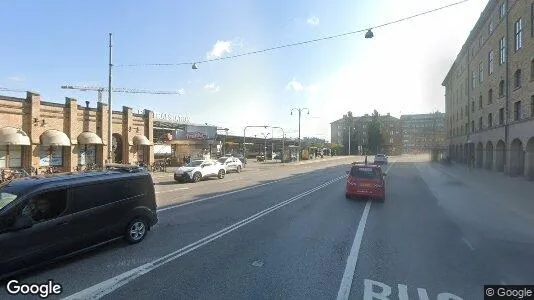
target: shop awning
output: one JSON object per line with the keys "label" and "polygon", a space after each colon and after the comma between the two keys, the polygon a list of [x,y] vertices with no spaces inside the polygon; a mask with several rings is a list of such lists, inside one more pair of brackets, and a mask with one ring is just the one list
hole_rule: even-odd
{"label": "shop awning", "polygon": [[77,138],[78,143],[83,145],[94,144],[103,144],[102,140],[96,133],[90,132],[82,132]]}
{"label": "shop awning", "polygon": [[70,140],[66,134],[60,131],[56,130],[46,130],[40,137],[40,141],[42,146],[70,146],[71,144]]}
{"label": "shop awning", "polygon": [[138,146],[147,146],[151,145],[151,143],[146,136],[142,135],[135,135],[132,140],[133,141],[133,145]]}
{"label": "shop awning", "polygon": [[0,145],[4,146],[5,145],[31,145],[30,139],[28,135],[23,131],[20,129],[12,127],[3,127],[5,128],[0,128]]}

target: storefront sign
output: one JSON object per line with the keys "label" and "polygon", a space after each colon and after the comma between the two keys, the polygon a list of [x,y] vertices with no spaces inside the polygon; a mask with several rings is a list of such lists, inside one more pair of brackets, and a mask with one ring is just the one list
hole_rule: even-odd
{"label": "storefront sign", "polygon": [[166,113],[154,113],[154,119],[164,121],[168,121],[177,123],[181,123],[186,124],[190,123],[190,119],[189,117],[173,115]]}
{"label": "storefront sign", "polygon": [[189,139],[199,139],[203,140],[208,138],[207,134],[200,132],[187,132],[186,134],[186,138]]}

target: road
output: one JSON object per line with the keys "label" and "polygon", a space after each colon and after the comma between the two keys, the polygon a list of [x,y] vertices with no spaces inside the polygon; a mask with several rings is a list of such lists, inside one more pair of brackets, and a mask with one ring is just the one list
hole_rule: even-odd
{"label": "road", "polygon": [[[386,202],[348,200],[344,198],[345,173],[352,158],[297,166],[293,165],[268,169],[250,168],[239,174],[228,174],[224,180],[210,180],[194,184],[174,184],[169,175],[156,175],[159,211],[159,222],[141,244],[128,246],[121,242],[112,243],[97,250],[29,274],[19,279],[23,282],[45,282],[50,278],[64,287],[61,296],[70,299],[399,299],[483,299],[483,284],[534,284],[532,265],[534,258],[534,218],[529,214],[519,215],[495,205],[482,206],[485,196],[472,194],[470,185],[456,181],[443,168],[408,157],[396,157],[388,167]],[[1,300],[8,296],[4,288],[0,293]]]}

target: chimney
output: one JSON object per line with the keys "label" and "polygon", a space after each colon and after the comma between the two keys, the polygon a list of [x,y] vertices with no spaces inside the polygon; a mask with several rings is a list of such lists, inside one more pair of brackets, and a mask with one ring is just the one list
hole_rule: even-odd
{"label": "chimney", "polygon": [[86,108],[89,108],[89,104],[90,102],[89,101],[85,101],[86,105]]}

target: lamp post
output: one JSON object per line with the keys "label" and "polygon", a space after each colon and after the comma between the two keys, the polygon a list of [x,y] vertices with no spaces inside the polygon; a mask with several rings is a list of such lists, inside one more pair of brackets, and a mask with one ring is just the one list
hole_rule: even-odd
{"label": "lamp post", "polygon": [[305,109],[306,110],[308,115],[309,115],[309,109],[307,108],[292,108],[290,112],[291,116],[294,110],[296,110],[298,111],[299,123],[299,138],[298,136],[299,142],[298,153],[297,158],[299,162],[300,160],[301,142],[301,119],[302,113]]}
{"label": "lamp post", "polygon": [[[282,155],[281,160],[283,163],[283,160],[285,148],[284,143],[285,145],[285,132],[282,127],[274,126],[270,126],[274,129],[276,128],[282,130],[283,135],[282,142]],[[274,138],[274,133],[273,136]]]}
{"label": "lamp post", "polygon": [[246,160],[246,129],[249,128],[266,128],[270,127],[266,125],[261,126],[257,125],[253,125],[251,126],[247,126],[244,128],[243,139],[243,156]]}
{"label": "lamp post", "polygon": [[264,145],[264,163],[266,159],[267,145],[267,137],[271,134],[269,133],[262,133],[262,134],[264,137],[265,144]]}

